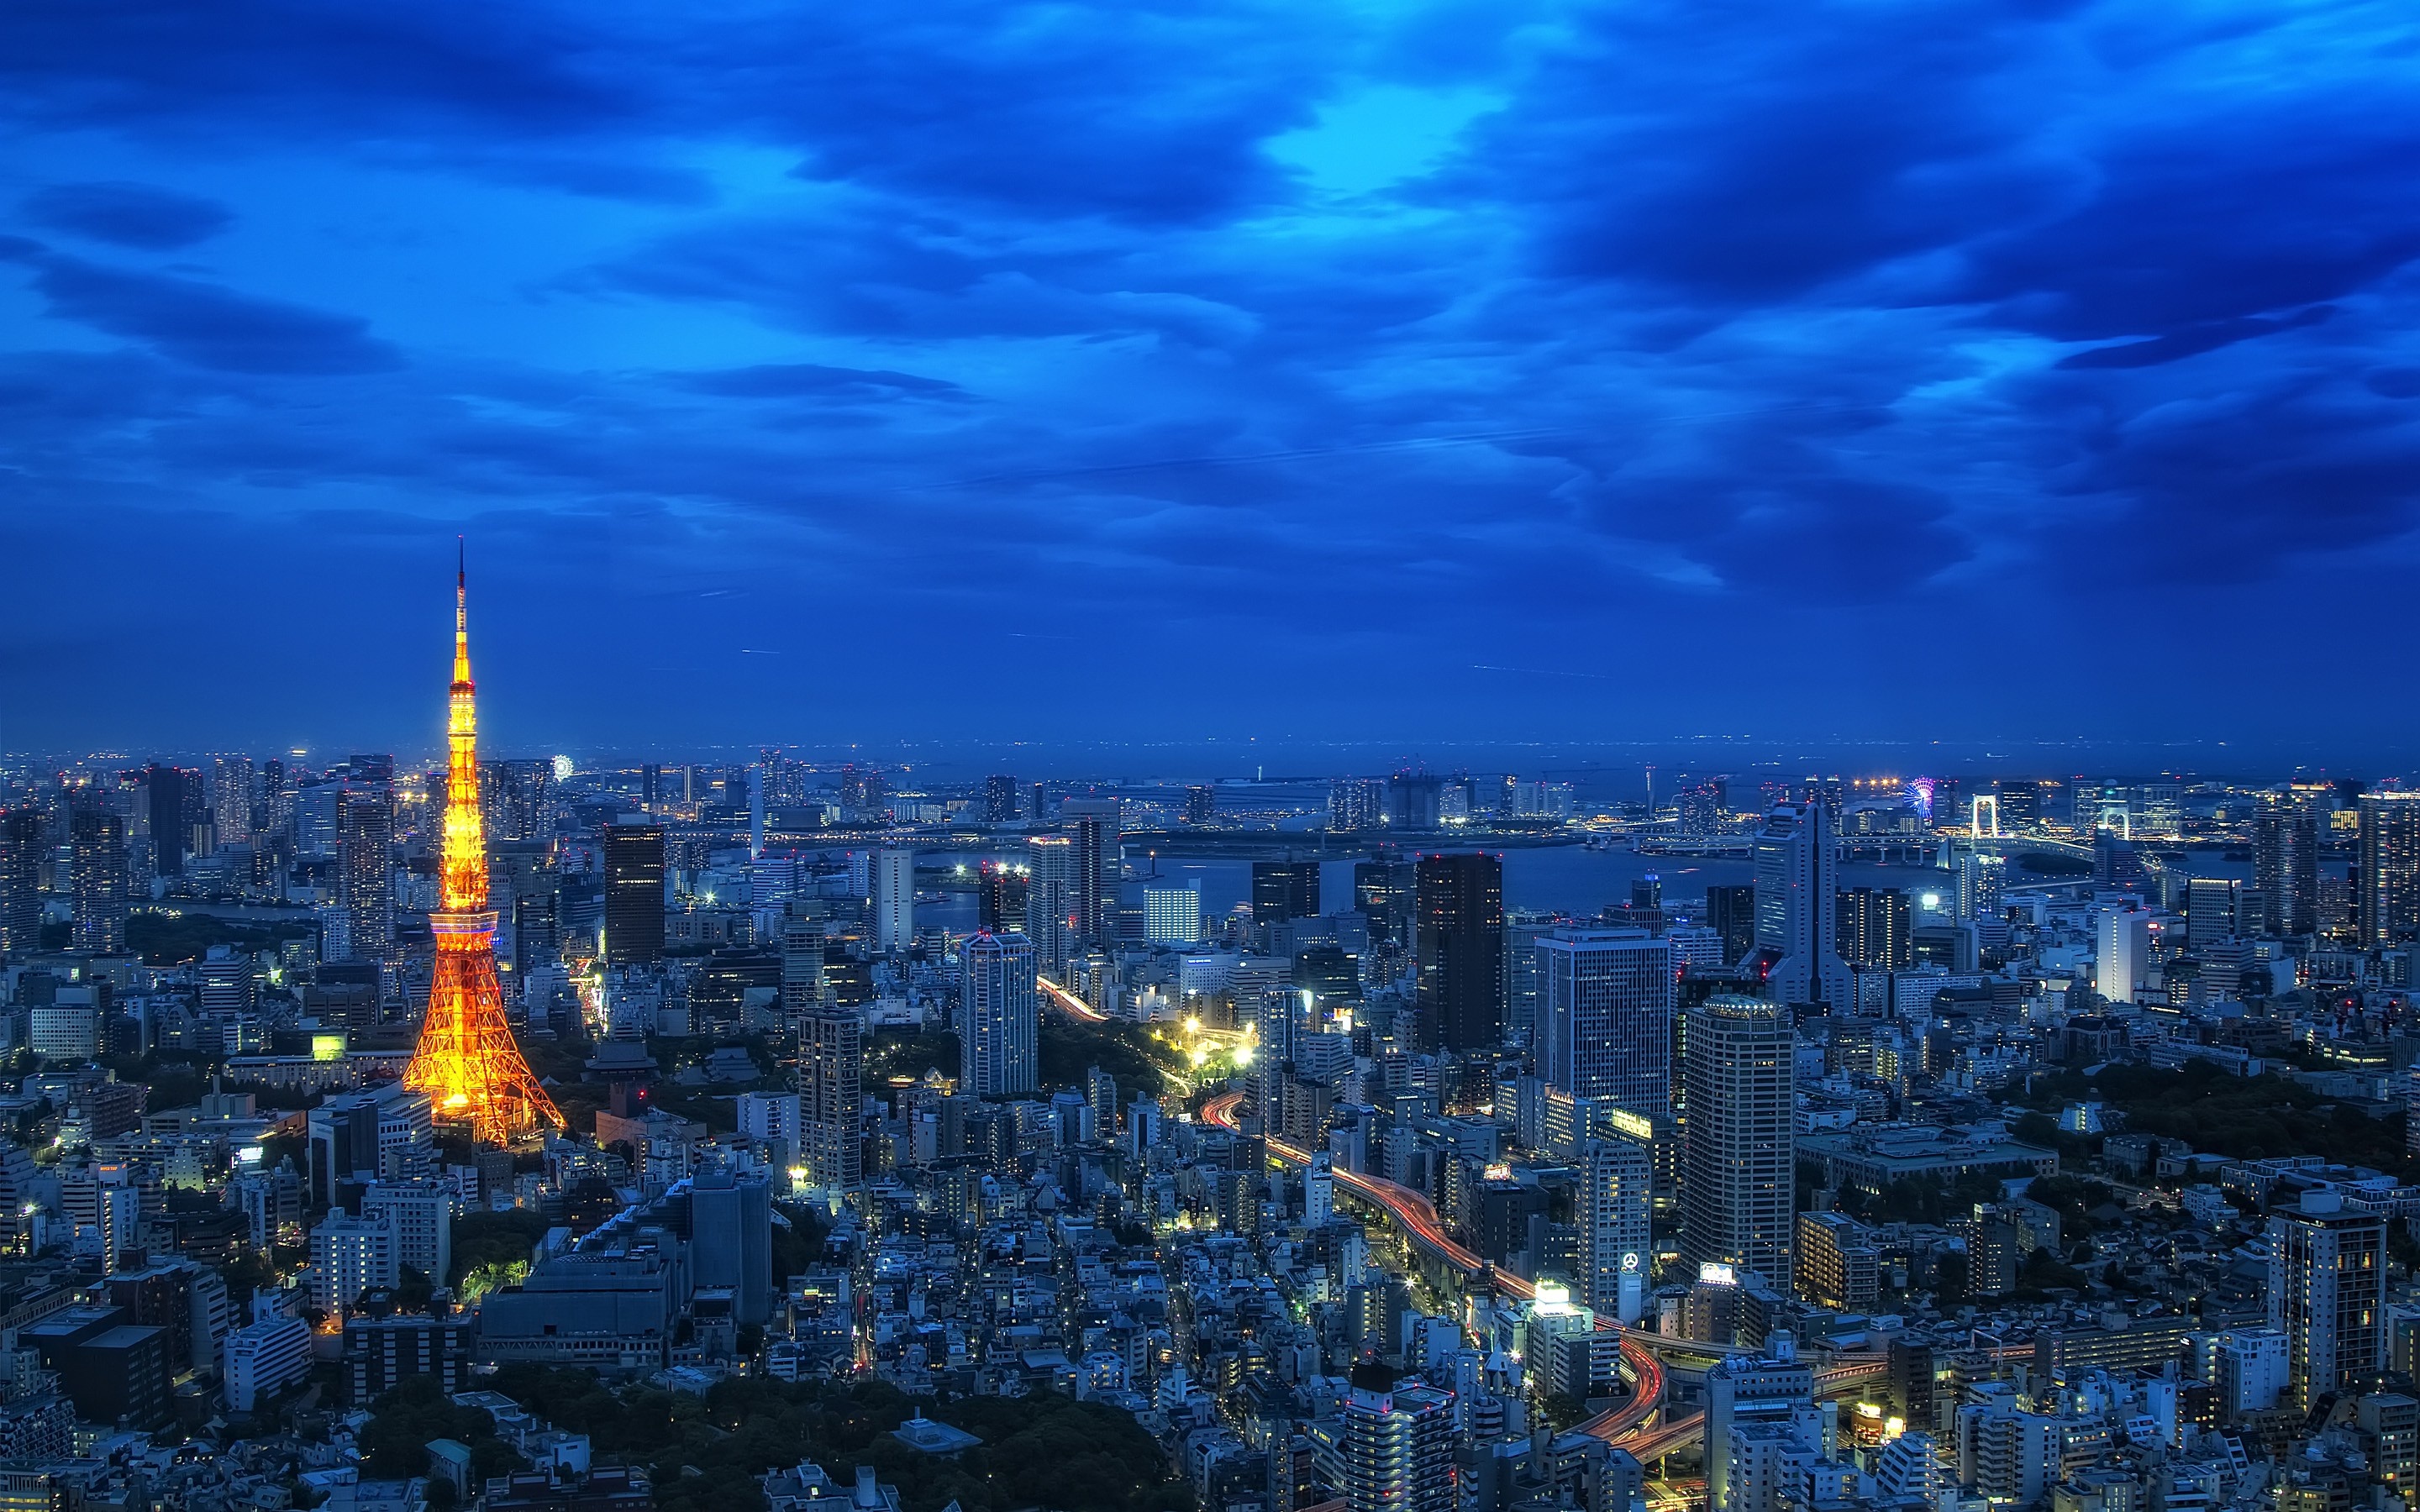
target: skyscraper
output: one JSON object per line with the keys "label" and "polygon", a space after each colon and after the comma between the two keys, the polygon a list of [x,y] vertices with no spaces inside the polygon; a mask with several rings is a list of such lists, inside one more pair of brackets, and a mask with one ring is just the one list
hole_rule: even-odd
{"label": "skyscraper", "polygon": [[1670,942],[1637,930],[1596,930],[1563,928],[1535,941],[1539,1001],[1539,1041],[1533,1048],[1542,1076],[1577,1097],[1608,1100],[1615,1105],[1647,1118],[1668,1117],[1671,1110],[1671,1056],[1675,983]]}
{"label": "skyscraper", "polygon": [[2360,944],[2381,949],[2420,936],[2420,792],[2383,792],[2363,795],[2359,800],[2358,856],[2353,879],[2356,922]]}
{"label": "skyscraper", "polygon": [[1906,894],[1901,889],[1857,887],[1838,894],[1838,953],[1853,967],[1900,971],[1914,964],[1912,913]]}
{"label": "skyscraper", "polygon": [[2101,915],[2097,935],[2095,987],[2101,997],[2114,1004],[2132,1004],[2146,982],[2150,963],[2149,915],[2142,910],[2111,908]]}
{"label": "skyscraper", "polygon": [[253,764],[247,756],[219,757],[213,763],[210,788],[210,799],[215,845],[221,846],[246,844],[252,842],[253,782]]}
{"label": "skyscraper", "polygon": [[1070,898],[1077,944],[1097,943],[1108,936],[1108,922],[1116,909],[1123,876],[1122,849],[1123,800],[1109,796],[1063,798],[1059,809],[1062,830],[1075,841],[1076,873]]}
{"label": "skyscraper", "polygon": [[1030,872],[1002,859],[987,858],[978,863],[977,928],[1003,933],[1026,927],[1026,903],[1029,889]]}
{"label": "skyscraper", "polygon": [[158,876],[180,876],[191,838],[193,813],[198,807],[198,775],[174,767],[155,764],[146,769],[144,783]]}
{"label": "skyscraper", "polygon": [[1189,827],[1202,827],[1210,825],[1214,822],[1217,804],[1217,791],[1214,785],[1194,784],[1187,786],[1183,812],[1183,823]]}
{"label": "skyscraper", "polygon": [[1753,845],[1759,946],[1771,954],[1774,962],[1767,979],[1773,1000],[1783,1003],[1822,1003],[1845,1009],[1854,999],[1849,969],[1838,954],[1837,915],[1838,860],[1828,809],[1821,802],[1773,809]]}
{"label": "skyscraper", "polygon": [[1316,918],[1321,913],[1321,862],[1313,860],[1254,861],[1251,865],[1251,901],[1253,920],[1256,925],[1295,918]]}
{"label": "skyscraper", "polygon": [[794,899],[785,904],[778,925],[782,957],[781,995],[784,1016],[795,1027],[824,1002],[825,930],[822,919],[808,915],[806,903]]}
{"label": "skyscraper", "polygon": [[604,844],[605,884],[603,909],[605,963],[610,965],[653,964],[662,959],[666,934],[665,836],[659,824],[620,823],[607,826]]}
{"label": "skyscraper", "polygon": [[861,1183],[862,1172],[858,1128],[862,1099],[862,1020],[857,1009],[824,1005],[806,1011],[799,1022],[799,1163],[806,1168],[810,1184],[833,1189],[853,1189]]}
{"label": "skyscraper", "polygon": [[1790,1011],[1773,1003],[1720,995],[1689,1011],[1683,1035],[1687,1119],[1682,1156],[1683,1249],[1696,1262],[1727,1264],[1755,1273],[1779,1288],[1791,1284],[1794,1184],[1794,1037]]}
{"label": "skyscraper", "polygon": [[1032,836],[1026,843],[1029,861],[1024,930],[1035,952],[1040,968],[1056,978],[1063,974],[1074,940],[1078,873],[1076,839],[1063,834]]}
{"label": "skyscraper", "polygon": [[342,900],[347,916],[351,959],[382,963],[391,955],[394,940],[394,896],[391,856],[394,827],[394,801],[391,790],[381,785],[345,789],[338,796],[338,844]]}
{"label": "skyscraper", "polygon": [[2381,1369],[2386,1361],[2385,1219],[2381,1213],[2346,1208],[2341,1193],[2331,1190],[2304,1192],[2297,1207],[2273,1209],[2268,1223],[2270,1325],[2288,1335],[2290,1405],[2303,1409],[2353,1379]]}
{"label": "skyscraper", "polygon": [[994,775],[985,779],[983,795],[983,819],[986,824],[1011,824],[1017,818],[1017,780],[1013,775]]}
{"label": "skyscraper", "polygon": [[2275,935],[2304,935],[2316,931],[2319,807],[2327,789],[2323,785],[2295,784],[2281,794],[2269,795],[2255,823],[2256,882],[2262,895],[2265,931]]}
{"label": "skyscraper", "polygon": [[1755,887],[1751,884],[1710,885],[1706,891],[1706,925],[1722,936],[1725,964],[1736,965],[1757,948],[1757,903]]}
{"label": "skyscraper", "polygon": [[39,887],[43,825],[40,811],[33,807],[0,810],[0,953],[30,952],[38,948],[42,907]]}
{"label": "skyscraper", "polygon": [[960,1027],[962,1053],[959,1091],[979,1097],[1024,1095],[1034,1091],[1038,1075],[1038,1000],[1033,946],[1024,935],[978,933],[962,946],[963,980]]}
{"label": "skyscraper", "polygon": [[74,937],[77,949],[112,954],[124,949],[128,902],[127,855],[123,819],[115,811],[79,805],[70,817]]}
{"label": "skyscraper", "polygon": [[1327,813],[1327,828],[1332,832],[1352,833],[1378,829],[1385,824],[1387,815],[1387,785],[1380,779],[1347,778],[1336,780],[1330,785]]}
{"label": "skyscraper", "polygon": [[2237,879],[2195,877],[2187,881],[2186,906],[2189,948],[2198,951],[2241,933],[2238,916],[2243,885]]}
{"label": "skyscraper", "polygon": [[1584,1301],[1598,1311],[1614,1313],[1625,1322],[1636,1322],[1641,1315],[1652,1253],[1652,1231],[1653,1164],[1651,1141],[1599,1116],[1578,1153],[1574,1211],[1578,1247],[1578,1281]]}
{"label": "skyscraper", "polygon": [[877,949],[886,955],[903,955],[915,940],[915,856],[912,851],[888,847],[877,854],[875,882],[875,903]]}
{"label": "skyscraper", "polygon": [[468,652],[466,573],[458,567],[457,630],[448,708],[448,783],[440,859],[440,909],[428,916],[436,945],[427,1011],[403,1084],[427,1097],[435,1117],[468,1123],[475,1139],[504,1145],[535,1133],[541,1120],[562,1130],[566,1123],[523,1057],[506,1021],[493,949],[496,914],[489,908],[489,875],[475,751],[475,691]]}
{"label": "skyscraper", "polygon": [[1425,856],[1416,862],[1416,995],[1423,1041],[1457,1054],[1493,1046],[1503,1038],[1506,994],[1501,858],[1480,852]]}

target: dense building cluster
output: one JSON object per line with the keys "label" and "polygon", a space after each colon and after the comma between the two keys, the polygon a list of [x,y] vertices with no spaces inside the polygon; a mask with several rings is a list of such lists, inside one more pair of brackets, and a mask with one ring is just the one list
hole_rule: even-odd
{"label": "dense building cluster", "polygon": [[[1055,1394],[1113,1412],[1158,1445],[1171,1488],[1223,1512],[2053,1507],[2057,1512],[2406,1507],[2420,1469],[2412,991],[2420,930],[2420,795],[2391,784],[1689,778],[1637,800],[1554,780],[1462,773],[1162,784],[934,779],[768,749],[742,763],[478,759],[458,648],[453,752],[439,765],[374,755],[15,761],[0,782],[0,1041],[12,1057],[0,1180],[0,1494],[30,1507],[489,1506],[640,1511],[657,1497],[640,1465],[504,1390],[553,1366],[709,1399],[722,1381],[897,1393],[901,1452],[947,1459],[981,1449],[950,1405]],[[751,1467],[766,1502],[939,1512],[839,1456]],[[481,1447],[440,1437],[398,1478],[379,1425],[409,1397],[467,1412]],[[1555,856],[1595,867],[1591,909],[1523,881]]]}

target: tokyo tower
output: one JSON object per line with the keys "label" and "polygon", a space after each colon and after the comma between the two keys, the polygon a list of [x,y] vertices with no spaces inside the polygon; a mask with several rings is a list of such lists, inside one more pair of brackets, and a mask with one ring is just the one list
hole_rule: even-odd
{"label": "tokyo tower", "polygon": [[449,763],[441,858],[441,909],[429,916],[436,944],[433,976],[425,1025],[404,1078],[406,1086],[429,1096],[438,1119],[469,1122],[475,1140],[503,1146],[535,1132],[541,1119],[560,1130],[566,1122],[533,1072],[507,1026],[492,945],[497,915],[488,908],[488,872],[478,789],[474,702],[467,640],[466,572],[458,563],[457,627],[448,721]]}

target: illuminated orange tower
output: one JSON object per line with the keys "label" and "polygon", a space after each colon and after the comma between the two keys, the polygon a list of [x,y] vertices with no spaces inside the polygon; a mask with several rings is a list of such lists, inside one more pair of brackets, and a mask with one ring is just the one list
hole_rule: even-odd
{"label": "illuminated orange tower", "polygon": [[448,720],[449,764],[442,846],[441,909],[430,916],[436,949],[429,1001],[422,1033],[405,1075],[406,1086],[429,1095],[438,1119],[470,1122],[474,1139],[504,1145],[535,1132],[541,1119],[559,1129],[566,1122],[533,1073],[505,1020],[492,942],[497,916],[488,908],[488,879],[475,750],[474,690],[468,654],[466,572],[458,564],[457,630]]}

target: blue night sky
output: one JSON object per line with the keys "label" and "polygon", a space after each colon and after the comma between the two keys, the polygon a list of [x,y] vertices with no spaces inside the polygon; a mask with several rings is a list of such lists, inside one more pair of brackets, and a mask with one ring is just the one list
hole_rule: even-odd
{"label": "blue night sky", "polygon": [[470,533],[477,658],[496,744],[1172,739],[1634,740],[1682,734],[2217,741],[2353,758],[2420,749],[2410,641],[2420,455],[2420,19],[2410,5],[1916,0],[1901,4],[981,5],[650,6],[28,0],[0,50],[0,747],[411,744],[438,729],[456,532]]}

